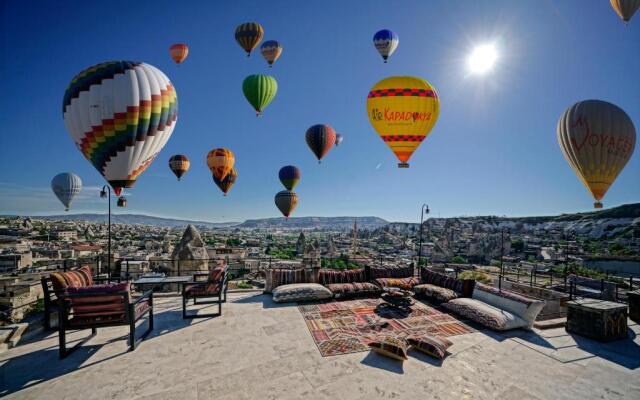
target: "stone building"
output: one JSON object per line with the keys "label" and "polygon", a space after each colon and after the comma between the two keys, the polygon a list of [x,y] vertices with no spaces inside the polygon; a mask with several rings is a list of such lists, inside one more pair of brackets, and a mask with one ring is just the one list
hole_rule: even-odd
{"label": "stone building", "polygon": [[306,241],[305,235],[301,231],[296,244],[296,254],[297,256],[301,256],[304,254]]}

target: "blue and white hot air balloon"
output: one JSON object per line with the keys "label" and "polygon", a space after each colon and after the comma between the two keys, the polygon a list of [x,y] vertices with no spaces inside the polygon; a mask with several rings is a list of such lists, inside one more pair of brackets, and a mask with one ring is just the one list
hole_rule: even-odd
{"label": "blue and white hot air balloon", "polygon": [[374,45],[383,58],[385,63],[387,63],[387,59],[391,56],[396,49],[399,43],[399,38],[397,34],[392,31],[387,29],[384,29],[379,31],[374,35],[373,39]]}
{"label": "blue and white hot air balloon", "polygon": [[53,178],[51,182],[51,186],[54,193],[65,207],[65,211],[68,211],[74,198],[82,189],[82,182],[79,176],[70,172],[65,173],[60,173]]}

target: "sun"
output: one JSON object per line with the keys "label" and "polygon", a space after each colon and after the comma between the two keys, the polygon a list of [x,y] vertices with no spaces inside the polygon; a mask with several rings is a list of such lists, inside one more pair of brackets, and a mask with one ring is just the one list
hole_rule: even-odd
{"label": "sun", "polygon": [[467,65],[471,73],[478,74],[483,74],[493,69],[494,66],[498,58],[498,53],[495,44],[484,44],[475,47],[467,59]]}

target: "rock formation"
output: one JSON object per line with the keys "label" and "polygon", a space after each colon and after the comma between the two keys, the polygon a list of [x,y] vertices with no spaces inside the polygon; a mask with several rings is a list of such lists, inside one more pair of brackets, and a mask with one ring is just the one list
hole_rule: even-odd
{"label": "rock formation", "polygon": [[204,272],[208,271],[208,265],[209,259],[205,244],[196,228],[189,223],[179,243],[173,250],[172,255],[173,264],[172,272],[175,274],[188,275],[197,272]]}

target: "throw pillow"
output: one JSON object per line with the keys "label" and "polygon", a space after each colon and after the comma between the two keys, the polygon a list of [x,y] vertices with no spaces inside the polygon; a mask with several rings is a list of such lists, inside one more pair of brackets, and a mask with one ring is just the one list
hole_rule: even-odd
{"label": "throw pillow", "polygon": [[376,339],[369,344],[372,351],[393,359],[403,361],[407,359],[407,351],[408,345],[405,339],[391,336],[384,336]]}
{"label": "throw pillow", "polygon": [[333,293],[327,288],[319,284],[313,283],[299,283],[295,284],[290,284],[279,286],[273,290],[272,296],[274,301],[278,303],[289,302],[326,300],[333,297]]}
{"label": "throw pillow", "polygon": [[422,336],[412,336],[407,339],[408,343],[415,349],[441,360],[445,357],[447,349],[453,344],[446,338],[438,336],[424,335]]}

